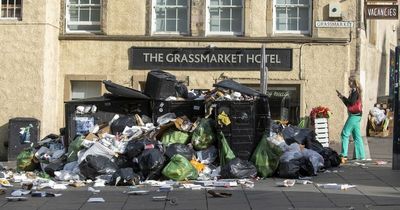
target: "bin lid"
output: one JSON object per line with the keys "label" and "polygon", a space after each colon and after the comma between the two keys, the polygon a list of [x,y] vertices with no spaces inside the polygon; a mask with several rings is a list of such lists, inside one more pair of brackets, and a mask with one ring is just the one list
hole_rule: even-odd
{"label": "bin lid", "polygon": [[13,118],[9,119],[10,123],[12,121],[30,121],[39,122],[39,120],[35,118],[29,117],[15,117],[17,118]]}
{"label": "bin lid", "polygon": [[127,87],[111,82],[113,81],[108,80],[104,80],[103,83],[104,84],[106,89],[114,96],[121,97],[129,98],[142,99],[150,99],[150,97],[149,97],[140,91]]}
{"label": "bin lid", "polygon": [[244,94],[252,96],[260,96],[261,94],[261,93],[251,88],[241,84],[233,80],[228,79],[219,82],[213,85],[214,87],[218,87],[228,89],[230,89]]}

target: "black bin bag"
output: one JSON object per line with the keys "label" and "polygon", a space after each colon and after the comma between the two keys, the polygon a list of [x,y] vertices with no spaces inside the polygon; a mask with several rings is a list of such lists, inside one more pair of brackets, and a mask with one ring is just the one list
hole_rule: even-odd
{"label": "black bin bag", "polygon": [[234,158],[221,168],[221,177],[224,178],[228,179],[232,178],[235,179],[252,178],[256,177],[257,173],[257,170],[255,166],[249,161],[240,159],[241,158]]}
{"label": "black bin bag", "polygon": [[287,162],[280,162],[279,165],[278,175],[282,178],[297,179],[300,177],[310,176],[314,175],[314,169],[312,163],[307,159],[303,157],[300,158],[294,159],[292,159]]}
{"label": "black bin bag", "polygon": [[141,172],[146,179],[156,179],[160,177],[161,175],[161,170],[163,169],[165,161],[165,158],[161,151],[157,149],[147,149],[143,151],[143,152],[138,158],[138,162]]}
{"label": "black bin bag", "polygon": [[91,155],[87,155],[89,156],[86,156],[85,160],[80,163],[79,167],[81,174],[87,178],[94,180],[97,176],[102,175],[111,175],[115,173],[117,171],[118,167],[112,160],[107,157],[102,156],[98,155],[97,156]]}
{"label": "black bin bag", "polygon": [[141,139],[139,140],[130,140],[127,145],[125,149],[125,153],[128,159],[128,160],[132,160],[132,158],[137,157],[142,153],[146,146],[147,145],[153,144],[154,143],[150,140],[146,139]]}
{"label": "black bin bag", "polygon": [[170,160],[175,154],[179,154],[181,155],[190,161],[191,160],[192,160],[194,154],[194,150],[187,145],[176,143],[169,145],[166,150],[165,154]]}
{"label": "black bin bag", "polygon": [[139,182],[141,178],[139,174],[134,173],[133,169],[128,167],[129,168],[121,168],[116,171],[112,176],[110,183],[112,185],[120,186],[133,185],[139,184]]}
{"label": "black bin bag", "polygon": [[127,116],[123,116],[112,122],[111,127],[111,131],[113,135],[122,134],[126,126],[131,127],[135,125],[136,125],[135,119],[133,117]]}

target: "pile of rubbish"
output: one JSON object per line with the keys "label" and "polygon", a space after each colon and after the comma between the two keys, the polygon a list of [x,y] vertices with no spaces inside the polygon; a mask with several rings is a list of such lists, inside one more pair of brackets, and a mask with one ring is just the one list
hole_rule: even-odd
{"label": "pile of rubbish", "polygon": [[[17,158],[17,172],[10,172],[4,173],[4,179],[22,183],[29,183],[38,188],[50,187],[54,189],[65,189],[68,185],[76,187],[91,183],[96,187],[107,185],[120,186],[128,186],[148,184],[159,186],[161,190],[169,190],[178,186],[186,188],[197,189],[212,187],[234,187],[240,185],[251,187],[255,186],[252,180],[260,178],[277,177],[296,179],[301,177],[314,176],[319,172],[332,167],[337,167],[340,163],[340,159],[337,153],[329,148],[324,148],[315,138],[315,133],[311,129],[275,124],[264,129],[262,137],[252,140],[257,143],[249,158],[244,159],[237,155],[223,130],[234,120],[229,114],[225,113],[216,114],[214,102],[219,101],[259,101],[263,96],[255,90],[241,86],[233,81],[225,81],[215,85],[214,90],[190,94],[194,98],[200,98],[206,105],[206,110],[204,116],[193,120],[184,115],[178,116],[174,113],[169,112],[152,120],[151,116],[137,114],[131,115],[123,115],[115,114],[111,120],[103,124],[86,123],[83,129],[75,136],[71,142],[65,143],[62,136],[51,134],[42,139],[38,144],[20,153]],[[75,107],[75,115],[85,115],[98,112],[99,108],[93,105]],[[36,174],[31,176],[27,174]]]}

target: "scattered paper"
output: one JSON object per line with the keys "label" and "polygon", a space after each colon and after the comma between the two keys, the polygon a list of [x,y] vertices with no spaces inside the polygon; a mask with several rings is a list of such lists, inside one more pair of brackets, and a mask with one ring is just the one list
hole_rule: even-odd
{"label": "scattered paper", "polygon": [[296,184],[303,184],[304,185],[308,184],[312,184],[313,182],[309,180],[296,180]]}
{"label": "scattered paper", "polygon": [[31,192],[32,191],[28,190],[16,189],[18,190],[14,190],[11,194],[11,196],[17,197],[21,197],[23,195],[27,195],[31,193]]}
{"label": "scattered paper", "polygon": [[103,198],[99,197],[92,197],[94,198],[89,198],[87,202],[90,203],[104,203],[105,201]]}
{"label": "scattered paper", "polygon": [[88,187],[88,191],[94,193],[98,193],[101,191],[97,189],[97,190],[92,187]]}
{"label": "scattered paper", "polygon": [[385,165],[389,162],[385,161],[376,161],[376,164],[379,165]]}
{"label": "scattered paper", "polygon": [[292,179],[287,179],[281,182],[277,182],[277,184],[276,182],[277,186],[284,187],[290,187],[294,186],[294,185],[296,182],[296,180]]}
{"label": "scattered paper", "polygon": [[187,184],[182,184],[184,188],[189,189],[195,190],[199,190],[203,189],[203,186],[195,184],[189,184],[191,183]]}
{"label": "scattered paper", "polygon": [[341,190],[345,190],[356,187],[355,185],[343,184],[330,183],[326,184],[317,184],[317,186],[325,189],[332,189]]}

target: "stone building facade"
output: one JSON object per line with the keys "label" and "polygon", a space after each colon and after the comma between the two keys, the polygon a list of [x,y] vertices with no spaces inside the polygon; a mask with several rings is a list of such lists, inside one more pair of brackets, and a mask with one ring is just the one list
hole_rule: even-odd
{"label": "stone building facade", "polygon": [[[181,52],[205,54],[211,50],[225,55],[259,51],[264,44],[272,56],[278,53],[281,59],[275,58],[276,66],[270,66],[267,80],[274,119],[286,118],[295,123],[302,117],[308,115],[313,107],[320,105],[329,107],[334,114],[329,120],[331,141],[339,141],[339,133],[348,113],[336,95],[336,89],[344,93],[348,93],[347,78],[350,74],[359,75],[365,91],[363,98],[365,113],[375,103],[378,96],[389,95],[389,54],[397,44],[398,20],[366,20],[364,16],[364,1],[310,0],[176,0],[171,1],[153,0],[63,0],[59,1],[31,0],[10,0],[2,4],[2,15],[0,19],[0,95],[1,101],[0,124],[0,159],[6,159],[6,149],[3,144],[8,141],[8,120],[15,117],[33,117],[41,120],[41,137],[49,133],[58,133],[58,129],[64,126],[63,101],[104,94],[105,90],[100,81],[106,79],[136,89],[142,89],[149,70],[155,67],[168,71],[185,81],[189,88],[208,89],[217,81],[225,77],[231,78],[243,84],[258,88],[260,83],[260,70],[257,63],[250,65],[239,63],[231,65],[220,65],[209,60],[194,64],[184,60],[175,60],[176,64],[172,69],[165,61],[150,60],[142,65],[137,65],[139,53],[148,52],[155,54]],[[282,55],[277,52],[282,49],[286,51]],[[363,126],[367,123],[364,115]],[[224,64],[234,62],[230,60]]]}

